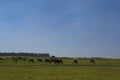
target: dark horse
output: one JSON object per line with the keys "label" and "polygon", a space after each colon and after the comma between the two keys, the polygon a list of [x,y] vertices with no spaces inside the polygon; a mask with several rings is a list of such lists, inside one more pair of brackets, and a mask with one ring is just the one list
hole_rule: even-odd
{"label": "dark horse", "polygon": [[41,59],[37,59],[38,62],[43,62],[43,60]]}
{"label": "dark horse", "polygon": [[62,59],[54,59],[56,60],[51,60],[51,62],[54,62],[56,64],[63,64],[63,63]]}
{"label": "dark horse", "polygon": [[94,59],[90,59],[90,62],[94,64],[95,64],[95,60]]}
{"label": "dark horse", "polygon": [[34,59],[29,59],[29,63],[30,62],[34,63]]}
{"label": "dark horse", "polygon": [[27,59],[23,58],[22,60],[25,62]]}
{"label": "dark horse", "polygon": [[62,65],[63,64],[63,60],[61,59],[59,59],[59,61]]}
{"label": "dark horse", "polygon": [[18,61],[19,60],[15,57],[12,57],[12,60],[16,61],[14,62],[17,63]]}
{"label": "dark horse", "polygon": [[63,63],[62,59],[44,59],[44,62],[47,63],[51,64],[52,63],[59,64],[63,64]]}
{"label": "dark horse", "polygon": [[44,59],[44,62],[47,63],[51,63],[50,59]]}
{"label": "dark horse", "polygon": [[74,64],[78,64],[78,60],[74,60]]}

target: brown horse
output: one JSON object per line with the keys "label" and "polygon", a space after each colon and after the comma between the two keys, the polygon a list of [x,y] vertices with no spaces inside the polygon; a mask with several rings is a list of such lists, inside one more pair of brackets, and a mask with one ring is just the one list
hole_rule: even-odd
{"label": "brown horse", "polygon": [[74,62],[74,64],[78,64],[78,60],[75,59]]}
{"label": "brown horse", "polygon": [[94,59],[90,59],[90,62],[94,64],[95,64],[95,60]]}
{"label": "brown horse", "polygon": [[49,63],[50,65],[51,61],[50,59],[44,59],[44,61],[45,63]]}
{"label": "brown horse", "polygon": [[34,63],[34,59],[29,59],[29,63],[30,62]]}
{"label": "brown horse", "polygon": [[43,62],[43,60],[41,59],[37,59],[38,62]]}
{"label": "brown horse", "polygon": [[63,63],[62,59],[44,59],[44,62],[47,63],[51,64],[52,63],[59,64],[63,64]]}

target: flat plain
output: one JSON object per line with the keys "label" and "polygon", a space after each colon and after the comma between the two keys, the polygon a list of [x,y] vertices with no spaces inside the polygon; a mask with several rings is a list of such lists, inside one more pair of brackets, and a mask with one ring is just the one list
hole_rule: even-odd
{"label": "flat plain", "polygon": [[10,60],[0,60],[0,80],[119,80],[120,78],[120,60],[113,59],[105,60],[96,60],[96,64],[93,64],[91,63],[87,60],[79,60],[79,64],[74,64],[72,63],[72,59],[64,59],[64,64],[56,64],[52,63],[52,64],[43,63],[39,63],[36,61],[35,63],[27,62],[27,61],[25,62],[21,61],[21,60],[16,63],[14,61]]}

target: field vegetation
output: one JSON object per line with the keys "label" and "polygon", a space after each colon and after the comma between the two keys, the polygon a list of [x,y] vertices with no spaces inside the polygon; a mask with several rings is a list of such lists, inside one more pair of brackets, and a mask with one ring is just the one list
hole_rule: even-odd
{"label": "field vegetation", "polygon": [[[41,62],[39,64],[36,57],[30,57],[28,58],[33,58],[35,61],[35,63],[30,62],[28,61],[18,60],[17,63],[10,57],[0,57],[4,60],[0,60],[0,80],[119,80],[120,78],[120,59],[95,59],[96,64],[90,63],[89,58],[79,58],[78,60],[78,64],[74,64],[73,62],[73,58],[62,58],[63,62],[63,64],[59,64],[51,63],[52,64]],[[41,58],[44,59],[46,58]]]}

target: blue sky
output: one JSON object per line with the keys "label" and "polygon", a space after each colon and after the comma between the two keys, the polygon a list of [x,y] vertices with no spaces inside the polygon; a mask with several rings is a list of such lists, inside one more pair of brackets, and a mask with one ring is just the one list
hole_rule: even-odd
{"label": "blue sky", "polygon": [[29,52],[46,53],[50,53],[51,55],[60,56],[81,57],[120,57],[120,5],[120,1],[118,0],[0,0],[0,51],[3,52]]}

